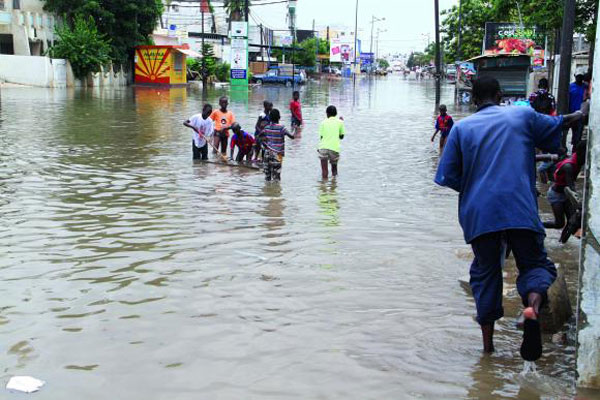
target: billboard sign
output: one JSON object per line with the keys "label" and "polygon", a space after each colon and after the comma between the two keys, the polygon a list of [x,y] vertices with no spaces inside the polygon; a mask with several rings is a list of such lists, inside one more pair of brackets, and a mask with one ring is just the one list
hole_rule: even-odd
{"label": "billboard sign", "polygon": [[374,53],[361,53],[360,58],[361,64],[364,65],[370,65],[374,64],[375,60],[375,56]]}
{"label": "billboard sign", "polygon": [[490,23],[486,23],[485,36],[483,50],[483,55],[500,55],[504,54],[515,55],[528,55],[532,57],[539,57],[543,58],[544,49],[546,38],[545,34],[538,28],[534,26],[524,26],[514,23]]}
{"label": "billboard sign", "polygon": [[330,40],[330,62],[343,63],[348,64],[354,62],[355,57],[354,46],[354,40],[350,38],[346,39],[334,38]]}

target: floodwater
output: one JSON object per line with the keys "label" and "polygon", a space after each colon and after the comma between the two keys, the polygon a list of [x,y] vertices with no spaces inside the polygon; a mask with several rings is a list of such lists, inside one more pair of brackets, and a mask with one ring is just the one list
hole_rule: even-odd
{"label": "floodwater", "polygon": [[[288,142],[281,183],[266,183],[261,172],[191,162],[191,134],[180,123],[202,108],[202,93],[194,89],[52,90],[24,88],[2,89],[0,117],[0,349],[3,386],[12,375],[30,375],[47,381],[36,399],[438,399],[571,398],[574,394],[574,349],[572,341],[556,345],[547,337],[544,357],[537,365],[539,377],[519,377],[524,365],[518,355],[521,334],[513,326],[520,306],[512,283],[507,286],[507,317],[499,323],[496,355],[482,357],[472,298],[460,286],[457,279],[467,274],[471,257],[457,222],[457,195],[432,183],[438,157],[437,147],[431,143],[434,97],[433,81],[419,82],[393,76],[373,80],[347,81],[312,83],[301,89],[306,125],[301,139]],[[317,128],[327,104],[336,104],[348,129],[337,179],[322,183],[317,155]],[[233,99],[231,108],[245,128],[253,126],[265,98],[273,101],[289,124],[288,103],[292,90],[282,87],[262,87]],[[571,294],[575,298],[577,243],[558,245],[558,232],[550,232],[547,243],[553,258],[567,268]],[[452,86],[443,87],[442,100],[451,104]],[[469,112],[449,105],[450,113],[459,119]],[[223,91],[208,92],[208,100],[215,105]],[[1,398],[21,398],[2,389]]]}

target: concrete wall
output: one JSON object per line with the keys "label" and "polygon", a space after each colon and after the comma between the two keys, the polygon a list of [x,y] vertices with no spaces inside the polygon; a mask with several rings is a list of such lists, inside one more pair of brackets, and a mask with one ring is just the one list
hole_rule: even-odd
{"label": "concrete wall", "polygon": [[74,87],[83,86],[106,87],[120,87],[128,85],[128,75],[122,71],[115,72],[111,66],[105,68],[100,72],[92,75],[82,82],[74,77],[71,66],[66,60],[52,59],[46,57],[28,56],[0,55],[0,80],[6,82],[39,87]]}
{"label": "concrete wall", "polygon": [[51,59],[46,57],[7,55],[0,55],[0,80],[12,83],[43,87],[54,87],[54,70]]}
{"label": "concrete wall", "polygon": [[[577,367],[578,377],[578,386],[583,387],[600,389],[600,246],[599,242],[600,238],[600,93],[594,92],[591,106],[589,139],[590,155],[588,162],[588,175],[586,192],[585,219],[587,227],[582,244],[582,255],[580,269],[578,333]],[[597,88],[600,81],[600,73],[595,73],[593,85]],[[600,65],[600,52],[596,52],[595,57],[595,65]],[[600,30],[597,31],[596,46],[600,46]]]}

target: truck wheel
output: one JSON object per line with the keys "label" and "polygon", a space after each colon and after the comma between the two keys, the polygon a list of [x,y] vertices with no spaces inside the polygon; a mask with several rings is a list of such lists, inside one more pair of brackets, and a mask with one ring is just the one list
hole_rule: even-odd
{"label": "truck wheel", "polygon": [[262,79],[257,79],[257,84],[262,85],[263,83]]}
{"label": "truck wheel", "polygon": [[285,87],[291,87],[292,85],[292,81],[288,80],[285,85],[287,86]]}

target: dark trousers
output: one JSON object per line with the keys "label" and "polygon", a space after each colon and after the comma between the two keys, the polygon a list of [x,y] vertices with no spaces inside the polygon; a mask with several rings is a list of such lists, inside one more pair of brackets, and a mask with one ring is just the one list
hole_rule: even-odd
{"label": "dark trousers", "polygon": [[554,264],[548,258],[544,245],[545,235],[531,230],[509,230],[482,235],[473,240],[471,244],[475,257],[470,270],[470,282],[477,309],[477,321],[482,325],[488,325],[503,317],[504,313],[502,301],[503,276],[502,272],[507,246],[511,249],[514,255],[519,273],[517,281],[517,288],[525,306],[527,305],[527,298],[530,293],[539,293],[546,302],[547,296],[547,291],[556,278],[557,272]]}
{"label": "dark trousers", "polygon": [[[572,134],[571,139],[571,143],[573,147],[576,147],[582,139],[584,127],[584,123],[581,119],[573,125],[570,129]],[[567,148],[567,137],[569,132],[569,128],[563,131],[562,142],[561,144],[563,148]],[[575,149],[572,150],[575,151]]]}
{"label": "dark trousers", "polygon": [[251,159],[251,155],[252,157],[253,150],[251,149],[248,151],[244,152],[240,149],[238,147],[238,153],[236,157],[236,161],[238,162],[242,162],[247,156],[249,162]]}
{"label": "dark trousers", "polygon": [[192,145],[193,157],[194,160],[198,160],[202,159],[203,160],[207,160],[208,158],[208,144],[206,143],[203,147],[199,148],[195,145],[194,141],[192,141]]}

